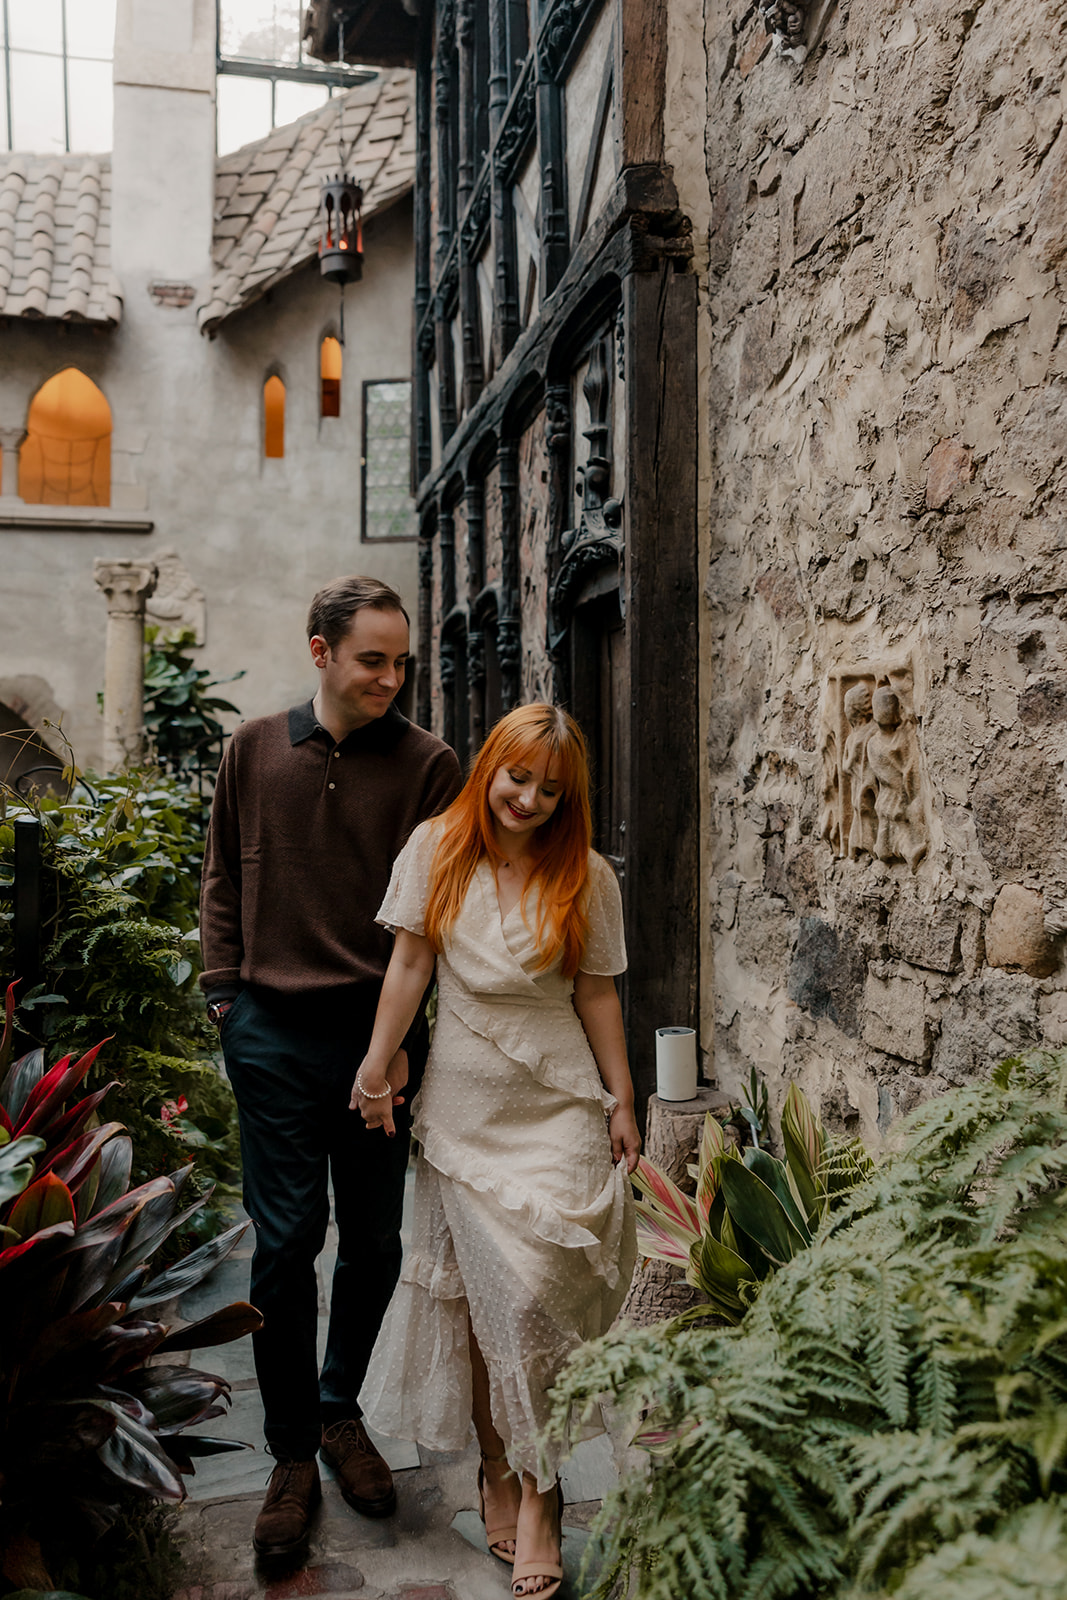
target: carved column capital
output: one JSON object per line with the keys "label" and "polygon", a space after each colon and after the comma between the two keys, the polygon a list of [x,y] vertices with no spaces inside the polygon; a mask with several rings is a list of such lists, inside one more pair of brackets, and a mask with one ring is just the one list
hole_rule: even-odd
{"label": "carved column capital", "polygon": [[154,562],[97,559],[94,563],[94,580],[107,597],[109,616],[144,618],[146,599],[154,593],[158,579],[158,568]]}

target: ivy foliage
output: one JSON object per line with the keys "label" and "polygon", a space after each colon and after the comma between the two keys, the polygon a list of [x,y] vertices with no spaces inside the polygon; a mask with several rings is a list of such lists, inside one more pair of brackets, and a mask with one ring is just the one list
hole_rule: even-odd
{"label": "ivy foliage", "polygon": [[[133,1137],[138,1181],[172,1171],[195,1155],[197,1184],[218,1183],[216,1205],[196,1213],[196,1230],[203,1235],[219,1227],[218,1207],[227,1197],[239,1156],[232,1097],[211,1056],[218,1046],[197,989],[199,883],[209,802],[186,783],[151,770],[83,779],[69,769],[70,796],[7,797],[6,814],[0,817],[0,890],[13,882],[15,817],[38,816],[44,864],[42,980],[29,992],[18,991],[18,1024],[27,1042],[44,1045],[51,1059],[68,1050],[79,1055],[108,1036],[112,1041],[90,1080],[94,1088],[116,1079],[106,1103],[106,1115],[127,1125]],[[14,975],[13,922],[10,897],[0,897],[0,970]]]}
{"label": "ivy foliage", "polygon": [[824,1224],[813,1245],[780,1268],[737,1328],[661,1326],[616,1331],[579,1351],[557,1386],[553,1429],[562,1437],[572,1413],[609,1396],[637,1425],[651,1409],[657,1422],[655,1451],[626,1473],[600,1514],[593,1547],[600,1574],[589,1600],[604,1600],[621,1578],[636,1600],[858,1600],[929,1600],[1060,1600],[1067,1586],[1067,1053],[1008,1060],[984,1083],[959,1089],[922,1106],[902,1124],[892,1153]]}

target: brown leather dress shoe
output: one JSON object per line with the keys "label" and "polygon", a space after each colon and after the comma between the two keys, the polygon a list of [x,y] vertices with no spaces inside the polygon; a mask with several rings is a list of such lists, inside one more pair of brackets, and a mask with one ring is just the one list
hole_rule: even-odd
{"label": "brown leather dress shoe", "polygon": [[271,1474],[264,1502],[256,1521],[253,1539],[254,1550],[262,1557],[275,1558],[291,1556],[307,1543],[312,1515],[322,1496],[317,1463],[313,1460],[294,1462],[280,1461]]}
{"label": "brown leather dress shoe", "polygon": [[348,1419],[323,1429],[320,1457],[337,1475],[343,1497],[352,1508],[369,1518],[390,1516],[396,1509],[396,1495],[390,1468],[370,1440],[361,1419]]}

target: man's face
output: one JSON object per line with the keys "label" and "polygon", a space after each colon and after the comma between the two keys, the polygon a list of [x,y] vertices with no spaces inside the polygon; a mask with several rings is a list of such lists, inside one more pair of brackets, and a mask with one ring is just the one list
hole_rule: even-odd
{"label": "man's face", "polygon": [[347,632],[332,650],[321,636],[313,636],[310,642],[312,654],[320,673],[320,686],[325,706],[334,708],[356,727],[383,716],[403,684],[409,649],[409,627],[400,611],[362,607],[352,618]]}

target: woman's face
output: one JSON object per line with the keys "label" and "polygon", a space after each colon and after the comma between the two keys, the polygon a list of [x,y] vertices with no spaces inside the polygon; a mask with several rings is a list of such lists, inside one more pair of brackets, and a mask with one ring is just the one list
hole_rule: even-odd
{"label": "woman's face", "polygon": [[549,760],[533,754],[520,762],[514,762],[497,770],[489,787],[488,800],[498,838],[525,839],[552,817],[562,797],[563,790],[555,765]]}

